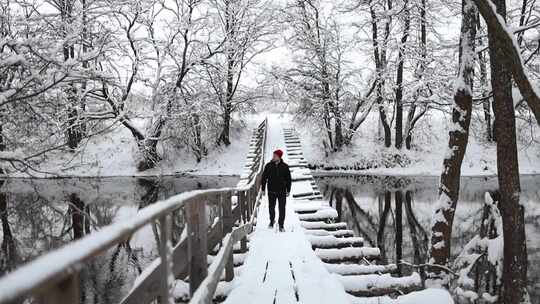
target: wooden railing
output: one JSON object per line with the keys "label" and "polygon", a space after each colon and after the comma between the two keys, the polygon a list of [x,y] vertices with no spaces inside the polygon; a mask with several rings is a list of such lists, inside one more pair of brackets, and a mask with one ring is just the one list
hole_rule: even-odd
{"label": "wooden railing", "polygon": [[[234,278],[233,263],[233,245],[240,241],[242,249],[247,250],[247,235],[252,231],[257,205],[260,199],[260,187],[265,151],[267,122],[265,119],[254,132],[248,157],[247,173],[236,188],[230,188],[192,191],[176,195],[140,210],[134,218],[106,226],[99,231],[36,259],[0,279],[0,303],[20,303],[25,299],[31,298],[34,302],[46,304],[53,303],[81,303],[81,290],[79,274],[85,263],[101,255],[114,246],[126,241],[136,232],[146,225],[157,225],[159,229],[159,257],[146,268],[136,281],[135,285],[120,303],[127,304],[145,304],[156,300],[160,303],[170,303],[172,298],[171,289],[174,279],[184,279],[189,275],[190,292],[193,303],[210,303],[221,275],[225,270],[225,279],[229,281]],[[187,233],[183,233],[178,243],[172,245],[171,234],[173,213],[183,208]],[[219,207],[221,216],[209,226],[207,211],[208,203]],[[208,251],[221,244],[219,251],[209,268],[207,259]]]}

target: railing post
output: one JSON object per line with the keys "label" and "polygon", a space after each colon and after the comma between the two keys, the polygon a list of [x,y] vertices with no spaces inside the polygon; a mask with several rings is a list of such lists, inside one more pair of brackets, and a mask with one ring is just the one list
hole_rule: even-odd
{"label": "railing post", "polygon": [[187,203],[185,207],[186,214],[188,241],[188,253],[190,280],[190,294],[192,295],[196,290],[207,275],[207,255],[208,251],[207,242],[207,219],[206,214],[205,201],[199,199]]}
{"label": "railing post", "polygon": [[[241,209],[241,213],[244,220],[243,223],[247,223],[248,219],[246,213],[247,213],[246,198],[246,192],[248,191],[239,191],[238,193],[239,201]],[[241,240],[241,249],[242,253],[247,251],[247,237],[243,237]]]}
{"label": "railing post", "polygon": [[[227,192],[221,195],[223,222],[223,237],[232,232],[233,224],[232,206],[231,199],[231,192]],[[225,270],[225,281],[232,281],[234,278],[234,271],[233,254],[233,250],[227,258],[227,262]]]}
{"label": "railing post", "polygon": [[247,222],[247,215],[246,198],[245,191],[238,191],[238,201],[240,208],[241,218],[243,223]]}
{"label": "railing post", "polygon": [[166,215],[161,217],[159,221],[160,231],[160,237],[159,252],[161,260],[161,269],[160,292],[159,303],[163,304],[167,304],[171,302],[170,285],[169,278],[171,274],[173,265],[172,257],[171,256],[172,252],[171,235],[171,229],[172,221],[170,215]]}
{"label": "railing post", "polygon": [[246,211],[247,217],[246,221],[249,221],[251,217],[251,188],[246,191],[246,207],[247,213]]}
{"label": "railing post", "polygon": [[41,304],[49,304],[66,303],[73,304],[80,303],[80,285],[79,276],[78,271],[53,286],[37,296],[37,302]]}

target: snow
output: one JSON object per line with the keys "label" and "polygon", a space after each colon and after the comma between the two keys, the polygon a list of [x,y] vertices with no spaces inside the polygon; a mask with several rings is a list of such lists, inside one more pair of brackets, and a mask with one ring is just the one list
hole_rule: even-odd
{"label": "snow", "polygon": [[343,275],[358,274],[366,274],[383,273],[392,272],[397,270],[397,266],[395,264],[381,265],[370,265],[348,264],[337,264],[325,263],[325,267],[332,273]]}
{"label": "snow", "polygon": [[[192,153],[183,148],[173,148],[168,145],[166,149],[160,148],[162,159],[156,168],[142,172],[138,172],[136,167],[139,160],[139,154],[137,146],[130,132],[125,127],[117,126],[109,132],[91,138],[82,144],[79,151],[75,154],[62,151],[51,152],[39,167],[43,171],[51,174],[36,173],[32,175],[39,177],[62,176],[108,177],[117,176],[144,176],[190,174],[195,175],[239,175],[243,170],[245,163],[245,158],[248,152],[252,129],[264,119],[263,115],[249,117],[246,121],[247,127],[243,128],[237,127],[231,130],[231,145],[227,147],[223,146],[210,146],[208,155],[198,163]],[[143,129],[146,123],[145,119],[133,118],[132,123],[136,128]],[[9,172],[9,176],[25,177],[26,173],[16,172]]]}
{"label": "snow", "polygon": [[[257,224],[253,233],[250,238],[250,249],[245,260],[242,274],[235,283],[235,287],[226,299],[225,303],[298,303],[349,303],[348,296],[335,275],[330,274],[322,262],[314,253],[301,225],[298,217],[294,210],[295,200],[290,200],[287,205],[285,226],[286,232],[281,233],[267,228],[269,221],[267,197],[264,197],[258,212]],[[267,141],[268,160],[274,149],[284,147],[282,131],[280,124],[283,122],[278,115],[269,116],[269,125]]]}
{"label": "snow", "polygon": [[340,276],[340,280],[344,286],[347,291],[368,291],[375,288],[381,288],[381,289],[402,287],[417,286],[417,287],[421,286],[421,278],[419,274],[415,272],[412,275],[404,277],[394,277],[389,274],[373,274],[354,276]]}
{"label": "snow", "polygon": [[371,247],[347,247],[349,248],[331,249],[316,249],[315,252],[318,257],[324,260],[344,260],[352,258],[358,260],[364,258],[370,258],[377,257],[381,254],[379,248]]}
{"label": "snow", "polygon": [[453,304],[454,302],[450,295],[447,291],[443,289],[430,288],[425,290],[415,292],[392,299],[386,296],[384,297],[358,298],[351,296],[351,304],[418,304],[422,303],[445,304]]}
{"label": "snow", "polygon": [[347,224],[345,223],[326,223],[321,221],[317,221],[315,222],[303,222],[302,221],[301,226],[306,229],[322,229],[326,228],[335,229],[343,229],[347,228]]}
{"label": "snow", "polygon": [[[324,174],[351,173],[374,175],[403,176],[440,176],[443,169],[441,165],[443,161],[452,151],[448,151],[448,130],[458,128],[451,121],[450,115],[435,111],[429,111],[418,123],[414,131],[413,146],[412,150],[389,148],[385,148],[383,143],[378,140],[378,113],[371,113],[364,124],[358,129],[350,147],[344,147],[342,151],[325,156],[322,142],[315,131],[312,125],[295,125],[302,139],[303,154],[308,163],[317,167],[312,174]],[[463,176],[493,176],[497,174],[496,155],[496,144],[484,141],[484,126],[477,114],[473,113],[469,142],[463,162],[461,172]],[[531,144],[530,131],[536,134],[540,131],[540,127],[535,125],[531,126],[521,120],[516,120],[518,133],[518,145],[519,167],[521,174],[540,174],[540,145]],[[408,161],[403,164],[396,164],[395,159],[395,154],[399,154]]]}
{"label": "snow", "polygon": [[[307,240],[302,229],[298,218],[291,208],[291,203],[287,204],[287,209],[285,226],[286,232],[280,233],[275,230],[266,228],[269,222],[267,207],[266,197],[259,208],[259,216],[255,230],[250,240],[250,249],[244,265],[244,271],[238,279],[237,284],[224,303],[273,303],[276,296],[277,303],[349,303],[348,297],[336,276],[330,274],[324,265],[313,252],[310,244]],[[295,291],[298,295],[299,301],[295,297]]]}
{"label": "snow", "polygon": [[364,239],[360,237],[338,238],[332,235],[328,235],[324,236],[309,236],[308,239],[312,245],[323,246],[327,246],[343,244],[354,243],[361,243],[365,240]]}
{"label": "snow", "polygon": [[313,213],[301,214],[299,216],[300,219],[305,221],[323,219],[328,219],[337,218],[338,216],[337,212],[335,209],[331,208],[327,208],[323,209],[320,209]]}

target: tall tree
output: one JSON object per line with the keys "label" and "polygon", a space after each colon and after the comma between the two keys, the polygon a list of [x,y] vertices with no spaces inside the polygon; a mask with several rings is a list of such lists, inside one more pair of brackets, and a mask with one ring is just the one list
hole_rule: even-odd
{"label": "tall tree", "polygon": [[256,57],[274,47],[275,39],[274,35],[275,31],[275,16],[272,2],[264,0],[212,0],[213,5],[216,9],[222,24],[224,41],[224,56],[216,56],[216,62],[211,68],[215,70],[211,81],[212,87],[215,91],[221,110],[222,129],[218,138],[218,144],[222,143],[226,145],[230,145],[230,127],[233,113],[237,112],[246,104],[258,98],[257,94],[251,92],[246,88],[243,92],[241,82],[246,70]]}
{"label": "tall tree", "polygon": [[[504,248],[503,271],[503,285],[502,302],[507,304],[530,303],[527,291],[527,257],[524,216],[524,208],[520,203],[520,181],[517,150],[515,113],[512,95],[512,75],[505,63],[504,43],[495,32],[488,30],[491,77],[491,85],[493,92],[493,106],[495,117],[495,132],[497,140],[497,166],[500,195],[499,207],[501,211],[503,223]],[[493,0],[497,12],[504,20],[506,17],[506,0]]]}
{"label": "tall tree", "polygon": [[[373,47],[373,53],[376,70],[376,78],[377,82],[376,93],[376,97],[379,113],[379,118],[384,130],[384,139],[385,147],[391,147],[391,129],[384,103],[385,99],[384,95],[385,79],[384,73],[386,72],[387,62],[387,44],[390,33],[390,28],[392,20],[390,13],[386,16],[384,27],[383,38],[380,42],[379,35],[379,19],[376,12],[376,1],[370,0],[369,5],[371,20],[372,41]],[[385,7],[385,11],[392,11],[392,0],[383,1],[382,7]]]}
{"label": "tall tree", "polygon": [[404,51],[405,53],[406,44],[409,36],[410,26],[410,17],[409,4],[408,0],[404,0],[403,5],[404,18],[404,22],[403,31],[399,46],[398,57],[398,62],[396,82],[395,95],[395,106],[396,110],[395,117],[395,146],[397,149],[401,149],[403,142],[403,78],[405,58]]}
{"label": "tall tree", "polygon": [[431,284],[438,284],[449,285],[449,279],[447,275],[442,269],[448,266],[450,255],[452,227],[456,208],[459,196],[461,171],[462,162],[467,148],[472,108],[472,98],[476,31],[476,8],[470,0],[462,0],[462,16],[459,55],[459,72],[455,82],[454,102],[452,108],[452,126],[449,132],[449,141],[446,155],[443,161],[443,170],[440,181],[439,190],[439,197],[432,221],[430,256],[430,264],[434,265],[428,269],[428,278]]}

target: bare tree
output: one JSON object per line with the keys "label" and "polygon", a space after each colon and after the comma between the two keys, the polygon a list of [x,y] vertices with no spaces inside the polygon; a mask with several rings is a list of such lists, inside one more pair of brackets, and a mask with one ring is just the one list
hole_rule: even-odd
{"label": "bare tree", "polygon": [[476,8],[470,0],[462,0],[462,13],[461,34],[459,52],[459,74],[455,81],[455,92],[452,113],[452,127],[449,131],[449,141],[446,156],[443,161],[443,167],[439,187],[439,198],[432,221],[430,256],[430,264],[436,265],[428,270],[427,276],[430,281],[449,285],[449,279],[443,269],[449,265],[452,227],[456,208],[459,196],[461,172],[461,165],[467,148],[472,108],[472,95],[475,51],[476,25]]}

